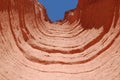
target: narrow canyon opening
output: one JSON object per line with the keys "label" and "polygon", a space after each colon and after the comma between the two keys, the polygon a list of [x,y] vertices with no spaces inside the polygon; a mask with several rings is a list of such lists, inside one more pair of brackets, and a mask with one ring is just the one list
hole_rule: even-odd
{"label": "narrow canyon opening", "polygon": [[[62,19],[54,22],[51,22],[48,17],[45,7],[37,0],[0,0],[0,80],[120,80],[120,0],[78,0],[78,3],[75,9],[70,10],[65,12],[65,16],[63,20]],[[69,3],[65,3],[60,6],[65,7],[64,4],[66,5]],[[60,4],[60,0],[56,0]],[[74,0],[66,0],[69,1],[76,1]],[[47,0],[41,0],[46,2]],[[53,2],[54,0],[48,0]],[[55,14],[57,14],[57,10],[56,12]]]}
{"label": "narrow canyon opening", "polygon": [[60,20],[63,20],[64,18],[65,12],[75,9],[78,3],[78,0],[51,0],[53,1],[49,0],[37,0],[45,7],[47,14],[48,17],[51,22],[56,22]]}

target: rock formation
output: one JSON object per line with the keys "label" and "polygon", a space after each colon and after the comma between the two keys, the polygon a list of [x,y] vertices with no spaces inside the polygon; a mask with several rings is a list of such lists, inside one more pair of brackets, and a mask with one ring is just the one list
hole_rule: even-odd
{"label": "rock formation", "polygon": [[120,15],[120,0],[79,0],[77,7],[73,10],[66,12],[64,20],[62,20],[55,22],[51,22],[47,15],[44,7],[39,3],[35,0],[0,0],[0,80],[120,80]]}

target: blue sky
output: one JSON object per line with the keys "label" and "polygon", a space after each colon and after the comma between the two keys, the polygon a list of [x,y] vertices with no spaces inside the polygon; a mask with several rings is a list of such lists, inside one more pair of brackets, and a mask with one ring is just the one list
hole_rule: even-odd
{"label": "blue sky", "polygon": [[78,0],[38,0],[41,4],[42,2],[42,4],[47,10],[48,17],[49,17],[51,21],[55,22],[57,20],[63,19],[64,17],[64,15],[65,11],[73,9],[77,6]]}

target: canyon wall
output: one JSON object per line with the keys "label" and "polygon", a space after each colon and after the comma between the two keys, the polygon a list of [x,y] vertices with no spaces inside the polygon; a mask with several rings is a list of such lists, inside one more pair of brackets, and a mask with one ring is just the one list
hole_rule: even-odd
{"label": "canyon wall", "polygon": [[48,17],[44,6],[41,5],[38,1],[34,0],[0,0],[0,80],[120,80],[120,15],[120,0],[79,0],[77,7],[73,10],[67,11],[65,14],[64,20],[60,20],[56,22],[52,22]]}

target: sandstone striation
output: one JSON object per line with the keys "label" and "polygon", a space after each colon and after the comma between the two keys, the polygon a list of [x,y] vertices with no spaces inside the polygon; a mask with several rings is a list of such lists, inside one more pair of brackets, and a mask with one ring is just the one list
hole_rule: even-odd
{"label": "sandstone striation", "polygon": [[120,0],[79,0],[76,8],[65,13],[64,19],[56,22],[52,22],[48,17],[45,8],[38,1],[34,0],[0,0],[0,80],[120,80],[120,10]]}

